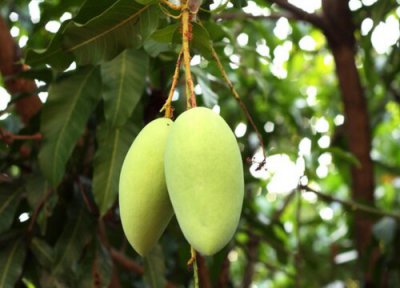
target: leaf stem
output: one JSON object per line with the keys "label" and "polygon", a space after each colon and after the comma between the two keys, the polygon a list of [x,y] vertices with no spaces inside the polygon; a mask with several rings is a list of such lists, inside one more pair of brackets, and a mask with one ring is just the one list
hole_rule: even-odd
{"label": "leaf stem", "polygon": [[177,85],[179,78],[179,73],[181,64],[181,60],[183,52],[183,50],[181,50],[177,59],[176,65],[175,69],[171,86],[168,97],[165,103],[160,111],[161,112],[165,110],[165,117],[168,118],[172,118],[173,116],[173,109],[171,105],[173,95]]}
{"label": "leaf stem", "polygon": [[194,277],[194,286],[195,288],[199,288],[199,275],[197,261],[197,255],[195,250],[192,246],[190,247],[191,251],[191,257],[188,262],[187,264],[188,266],[192,265],[193,269]]}

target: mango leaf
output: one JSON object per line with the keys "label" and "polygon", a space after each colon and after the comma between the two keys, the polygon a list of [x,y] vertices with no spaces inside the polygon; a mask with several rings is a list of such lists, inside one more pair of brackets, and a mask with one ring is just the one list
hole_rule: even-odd
{"label": "mango leaf", "polygon": [[140,50],[130,49],[123,52],[111,61],[103,64],[101,68],[103,87],[103,96],[106,122],[112,127],[120,127],[125,123],[132,113],[132,112],[139,101],[143,92],[149,63],[147,54]]}
{"label": "mango leaf", "polygon": [[115,2],[115,0],[86,0],[82,6],[80,8],[78,13],[74,18],[73,20],[75,23],[84,24],[95,17],[98,16],[103,13],[112,6]]}
{"label": "mango leaf", "polygon": [[65,228],[55,246],[54,251],[54,257],[55,261],[53,266],[52,273],[55,276],[60,276],[69,279],[71,274],[70,273],[76,274],[77,262],[81,257],[83,249],[87,243],[91,235],[93,226],[90,216],[83,207],[80,207],[74,211],[70,211],[70,218]]}
{"label": "mango leaf", "polygon": [[73,60],[73,55],[63,50],[62,45],[63,34],[70,21],[64,21],[57,33],[51,41],[49,45],[46,49],[28,49],[26,56],[26,63],[33,67],[48,63],[52,66],[58,68],[59,70],[63,70],[67,68]]}
{"label": "mango leaf", "polygon": [[193,48],[197,49],[199,51],[201,55],[207,59],[212,59],[212,42],[210,36],[207,31],[207,30],[203,28],[203,27],[196,23],[193,23],[192,28],[192,40],[191,44]]}
{"label": "mango leaf", "polygon": [[159,54],[163,52],[170,51],[171,49],[170,44],[165,43],[161,43],[154,40],[150,37],[144,43],[143,47],[147,54],[151,56],[151,57],[155,57],[159,55]]}
{"label": "mango leaf", "polygon": [[40,265],[48,269],[50,269],[54,263],[54,251],[46,242],[36,237],[34,238],[33,238],[30,244],[30,249]]}
{"label": "mango leaf", "polygon": [[201,77],[197,77],[198,84],[200,85],[202,92],[202,96],[205,106],[212,108],[213,106],[217,104],[218,100],[218,96],[210,87],[210,83],[209,79]]}
{"label": "mango leaf", "polygon": [[111,279],[113,265],[112,260],[109,253],[102,244],[98,241],[94,241],[90,246],[88,250],[83,259],[79,269],[78,284],[76,287],[109,287]]}
{"label": "mango leaf", "polygon": [[25,259],[26,251],[24,244],[21,239],[13,242],[7,246],[3,246],[0,251],[0,287],[5,288],[11,288],[15,287],[15,284],[19,278],[22,272],[23,264]]}
{"label": "mango leaf", "polygon": [[[83,11],[78,14],[76,21],[69,21],[64,23],[46,50],[29,50],[25,61],[32,66],[43,64],[49,64],[56,69],[63,70],[75,59],[79,65],[94,64],[110,60],[126,48],[139,47],[148,35],[141,35],[141,33],[151,33],[158,26],[158,7],[153,7],[149,5],[144,6],[130,0],[119,0],[110,6],[106,2],[102,7],[94,9],[93,14],[90,13],[91,2],[85,6]],[[102,14],[91,18],[92,15],[98,13]],[[152,10],[146,14],[144,14],[150,8]],[[143,13],[144,15],[144,19],[140,19]],[[150,24],[149,19],[153,20]]]}
{"label": "mango leaf", "polygon": [[149,287],[160,288],[165,287],[166,282],[164,274],[165,274],[165,269],[164,258],[162,250],[159,244],[144,258],[144,279],[146,283],[147,283]]}
{"label": "mango leaf", "polygon": [[97,132],[98,149],[97,149],[94,161],[93,188],[94,197],[100,211],[100,214],[103,215],[111,208],[115,201],[117,195],[120,171],[126,154],[134,138],[138,131],[132,123],[128,121],[123,128],[111,128],[105,124],[99,125]]}
{"label": "mango leaf", "polygon": [[13,222],[20,198],[21,193],[21,189],[19,189],[12,185],[1,184],[0,193],[0,234],[9,229]]}
{"label": "mango leaf", "polygon": [[146,40],[157,28],[159,23],[159,17],[160,9],[158,5],[152,5],[140,15],[139,22],[139,27],[140,33],[142,40]]}
{"label": "mango leaf", "polygon": [[78,63],[82,65],[98,63],[102,61],[110,60],[115,57],[119,53],[126,48],[137,47],[141,46],[141,41],[140,28],[136,25],[140,20],[140,15],[150,8],[150,6],[143,6],[131,0],[120,0],[98,17],[94,18],[83,25],[72,22],[68,26],[64,34],[63,41],[65,50],[74,54]]}
{"label": "mango leaf", "polygon": [[178,31],[179,27],[179,23],[175,23],[167,26],[154,32],[151,36],[151,40],[152,39],[155,41],[163,43],[168,43],[168,44],[172,42],[175,34]]}
{"label": "mango leaf", "polygon": [[39,164],[44,175],[50,182],[53,186],[57,186],[62,179],[67,161],[71,154],[78,139],[83,132],[87,121],[91,113],[98,101],[100,96],[100,74],[98,69],[90,67],[78,71],[69,77],[61,79],[50,86],[48,100],[43,109],[41,123],[41,131],[44,136],[43,145],[39,153]]}

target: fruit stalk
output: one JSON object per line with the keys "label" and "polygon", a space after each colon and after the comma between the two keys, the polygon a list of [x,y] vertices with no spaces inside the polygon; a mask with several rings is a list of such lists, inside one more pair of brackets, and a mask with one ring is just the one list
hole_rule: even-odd
{"label": "fruit stalk", "polygon": [[190,67],[190,59],[191,61],[189,44],[192,36],[191,29],[191,16],[187,0],[183,5],[182,14],[181,18],[182,24],[182,45],[184,62],[185,72],[186,92],[187,100],[187,104],[188,108],[193,108],[197,106],[195,97],[194,92],[194,87]]}
{"label": "fruit stalk", "polygon": [[171,104],[173,95],[177,85],[177,83],[179,79],[179,72],[181,64],[182,54],[183,54],[183,50],[180,51],[180,52],[177,60],[175,69],[171,86],[168,97],[165,103],[160,111],[161,112],[165,110],[165,117],[168,118],[172,118],[173,114],[173,110]]}

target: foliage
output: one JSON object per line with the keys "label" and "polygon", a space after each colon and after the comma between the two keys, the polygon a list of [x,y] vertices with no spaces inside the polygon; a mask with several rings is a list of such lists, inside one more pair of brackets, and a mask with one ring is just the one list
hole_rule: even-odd
{"label": "foliage", "polygon": [[[38,114],[23,124],[14,104],[21,95],[13,95],[6,111],[0,115],[0,129],[16,135],[43,134],[43,140],[28,139],[0,142],[0,287],[119,287],[160,287],[165,284],[188,288],[194,281],[186,265],[191,250],[173,219],[155,252],[143,260],[128,245],[121,228],[117,203],[119,170],[130,144],[141,128],[153,118],[161,116],[159,112],[167,97],[181,45],[181,28],[179,22],[167,16],[157,1],[107,0],[65,1],[53,0],[40,3],[41,19],[35,23],[31,21],[26,0],[5,1],[0,5],[0,12],[11,28],[20,29],[15,41],[30,37],[21,60],[32,68],[18,76],[37,80],[37,94],[48,97]],[[209,13],[211,1],[205,1],[198,15],[199,22],[193,25],[191,47],[193,73],[198,104],[218,110],[233,130],[245,123],[247,127],[242,134],[236,133],[244,161],[246,193],[241,222],[235,237],[228,247],[214,256],[204,259],[213,287],[250,287],[247,281],[261,287],[319,287],[338,281],[349,286],[366,281],[361,273],[368,264],[366,258],[352,258],[356,250],[353,211],[335,199],[349,199],[351,187],[350,167],[359,161],[350,153],[344,134],[343,109],[331,51],[321,30],[287,15],[270,1],[234,1]],[[400,57],[398,41],[384,53],[378,53],[373,45],[373,33],[381,21],[400,18],[396,1],[381,1],[352,10],[358,52],[356,61],[367,101],[373,138],[371,154],[375,163],[376,206],[383,211],[398,212],[400,203],[400,156],[399,152],[400,124]],[[376,220],[368,253],[379,250],[378,264],[372,274],[375,282],[390,287],[400,286],[400,269],[398,244],[399,232],[398,219],[383,216],[384,212]],[[244,160],[259,155],[259,143],[253,129],[225,83],[212,56],[213,47],[219,56],[227,73],[253,118],[267,148],[267,171]],[[175,116],[184,111],[186,106],[184,82],[181,77],[173,102]],[[312,191],[301,194],[296,187],[299,180],[331,197],[319,198]],[[62,25],[54,35],[44,29],[50,21],[57,21]],[[371,30],[364,33],[360,28],[366,19],[373,19]],[[250,6],[257,7],[259,16],[248,13]],[[7,17],[12,12],[19,14],[19,22]]]}

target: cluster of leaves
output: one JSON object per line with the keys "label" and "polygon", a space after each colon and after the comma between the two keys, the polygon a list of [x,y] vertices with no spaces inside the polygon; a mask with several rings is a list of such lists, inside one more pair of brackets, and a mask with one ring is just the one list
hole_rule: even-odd
{"label": "cluster of leaves", "polygon": [[[0,144],[0,171],[9,174],[8,183],[0,183],[0,287],[13,287],[17,281],[28,287],[106,287],[120,283],[122,287],[163,286],[166,280],[184,286],[190,285],[192,276],[186,267],[189,249],[174,220],[168,228],[157,250],[146,259],[140,259],[127,244],[120,225],[117,204],[118,178],[123,159],[132,141],[144,124],[157,116],[166,98],[180,47],[180,24],[163,13],[158,2],[145,0],[67,1],[42,2],[40,23],[21,22],[21,29],[30,36],[25,61],[32,69],[23,76],[44,81],[40,91],[48,91],[48,98],[39,114],[23,127],[15,112],[0,122],[1,127],[16,134],[32,134],[39,131],[44,137],[40,144],[34,141],[14,142],[10,145]],[[221,114],[232,127],[247,120],[221,79],[218,69],[211,56],[211,48],[215,48],[261,132],[268,121],[274,124],[273,128],[262,134],[269,155],[285,153],[294,161],[300,157],[304,162],[309,183],[317,183],[323,191],[334,191],[337,197],[348,197],[350,178],[348,168],[357,161],[347,152],[342,125],[333,121],[342,112],[333,63],[323,35],[312,27],[296,22],[288,24],[292,31],[283,40],[273,34],[276,23],[269,19],[245,18],[240,21],[201,11],[197,17],[203,22],[193,24],[192,55],[201,56],[201,63],[192,68],[200,91],[199,104],[211,107],[217,104],[221,107]],[[303,286],[308,287],[321,286],[336,280],[355,282],[360,268],[356,261],[339,264],[334,261],[337,254],[354,249],[350,220],[342,216],[344,212],[341,206],[297,197],[295,191],[281,194],[266,191],[268,180],[254,178],[246,168],[246,196],[242,220],[236,237],[231,245],[213,257],[206,259],[211,281],[215,286],[228,282],[234,286],[245,285],[250,277],[250,282],[285,287],[293,286],[300,270]],[[397,210],[399,202],[399,187],[393,185],[400,166],[398,143],[392,133],[399,133],[400,113],[398,102],[400,79],[396,73],[400,65],[399,53],[396,49],[376,60],[370,35],[358,36],[360,64],[359,71],[363,77],[371,110],[377,168],[378,188],[381,192],[378,204],[382,209]],[[375,227],[376,240],[384,245],[383,270],[388,269],[393,284],[400,266],[396,261],[398,229],[396,222],[384,217]],[[368,16],[377,21],[395,13],[394,7],[378,1],[376,5],[354,11],[357,27]],[[254,154],[258,146],[250,128],[239,140],[245,158]],[[58,32],[52,37],[43,29],[48,21],[58,19],[67,11],[74,17],[63,22]],[[327,176],[321,177],[316,173],[323,156],[332,159]],[[316,46],[312,51],[303,51],[299,43],[306,34],[314,39]],[[184,89],[178,88],[179,100],[174,102],[175,114],[185,110]],[[26,1],[21,0],[11,9],[28,18]],[[233,1],[234,5],[223,13],[243,13],[244,1]],[[329,130],[322,132],[315,131],[315,122],[322,117],[328,122]],[[306,155],[299,155],[299,146],[305,139],[311,143],[312,151]],[[273,67],[282,53],[288,56],[280,69],[287,73],[275,73]],[[332,208],[332,221],[321,220],[320,209]],[[262,8],[276,13],[276,7],[262,1],[254,1]],[[324,136],[329,136],[332,144],[327,148],[317,143]],[[248,36],[247,45],[239,45],[236,39],[242,33]],[[120,250],[127,255],[129,265],[114,255]],[[232,55],[240,57],[240,68],[234,63]],[[7,12],[8,4],[1,7],[3,14]],[[203,7],[208,10],[210,2],[205,2]],[[27,212],[30,220],[22,221]],[[386,64],[377,66],[378,60]]]}

